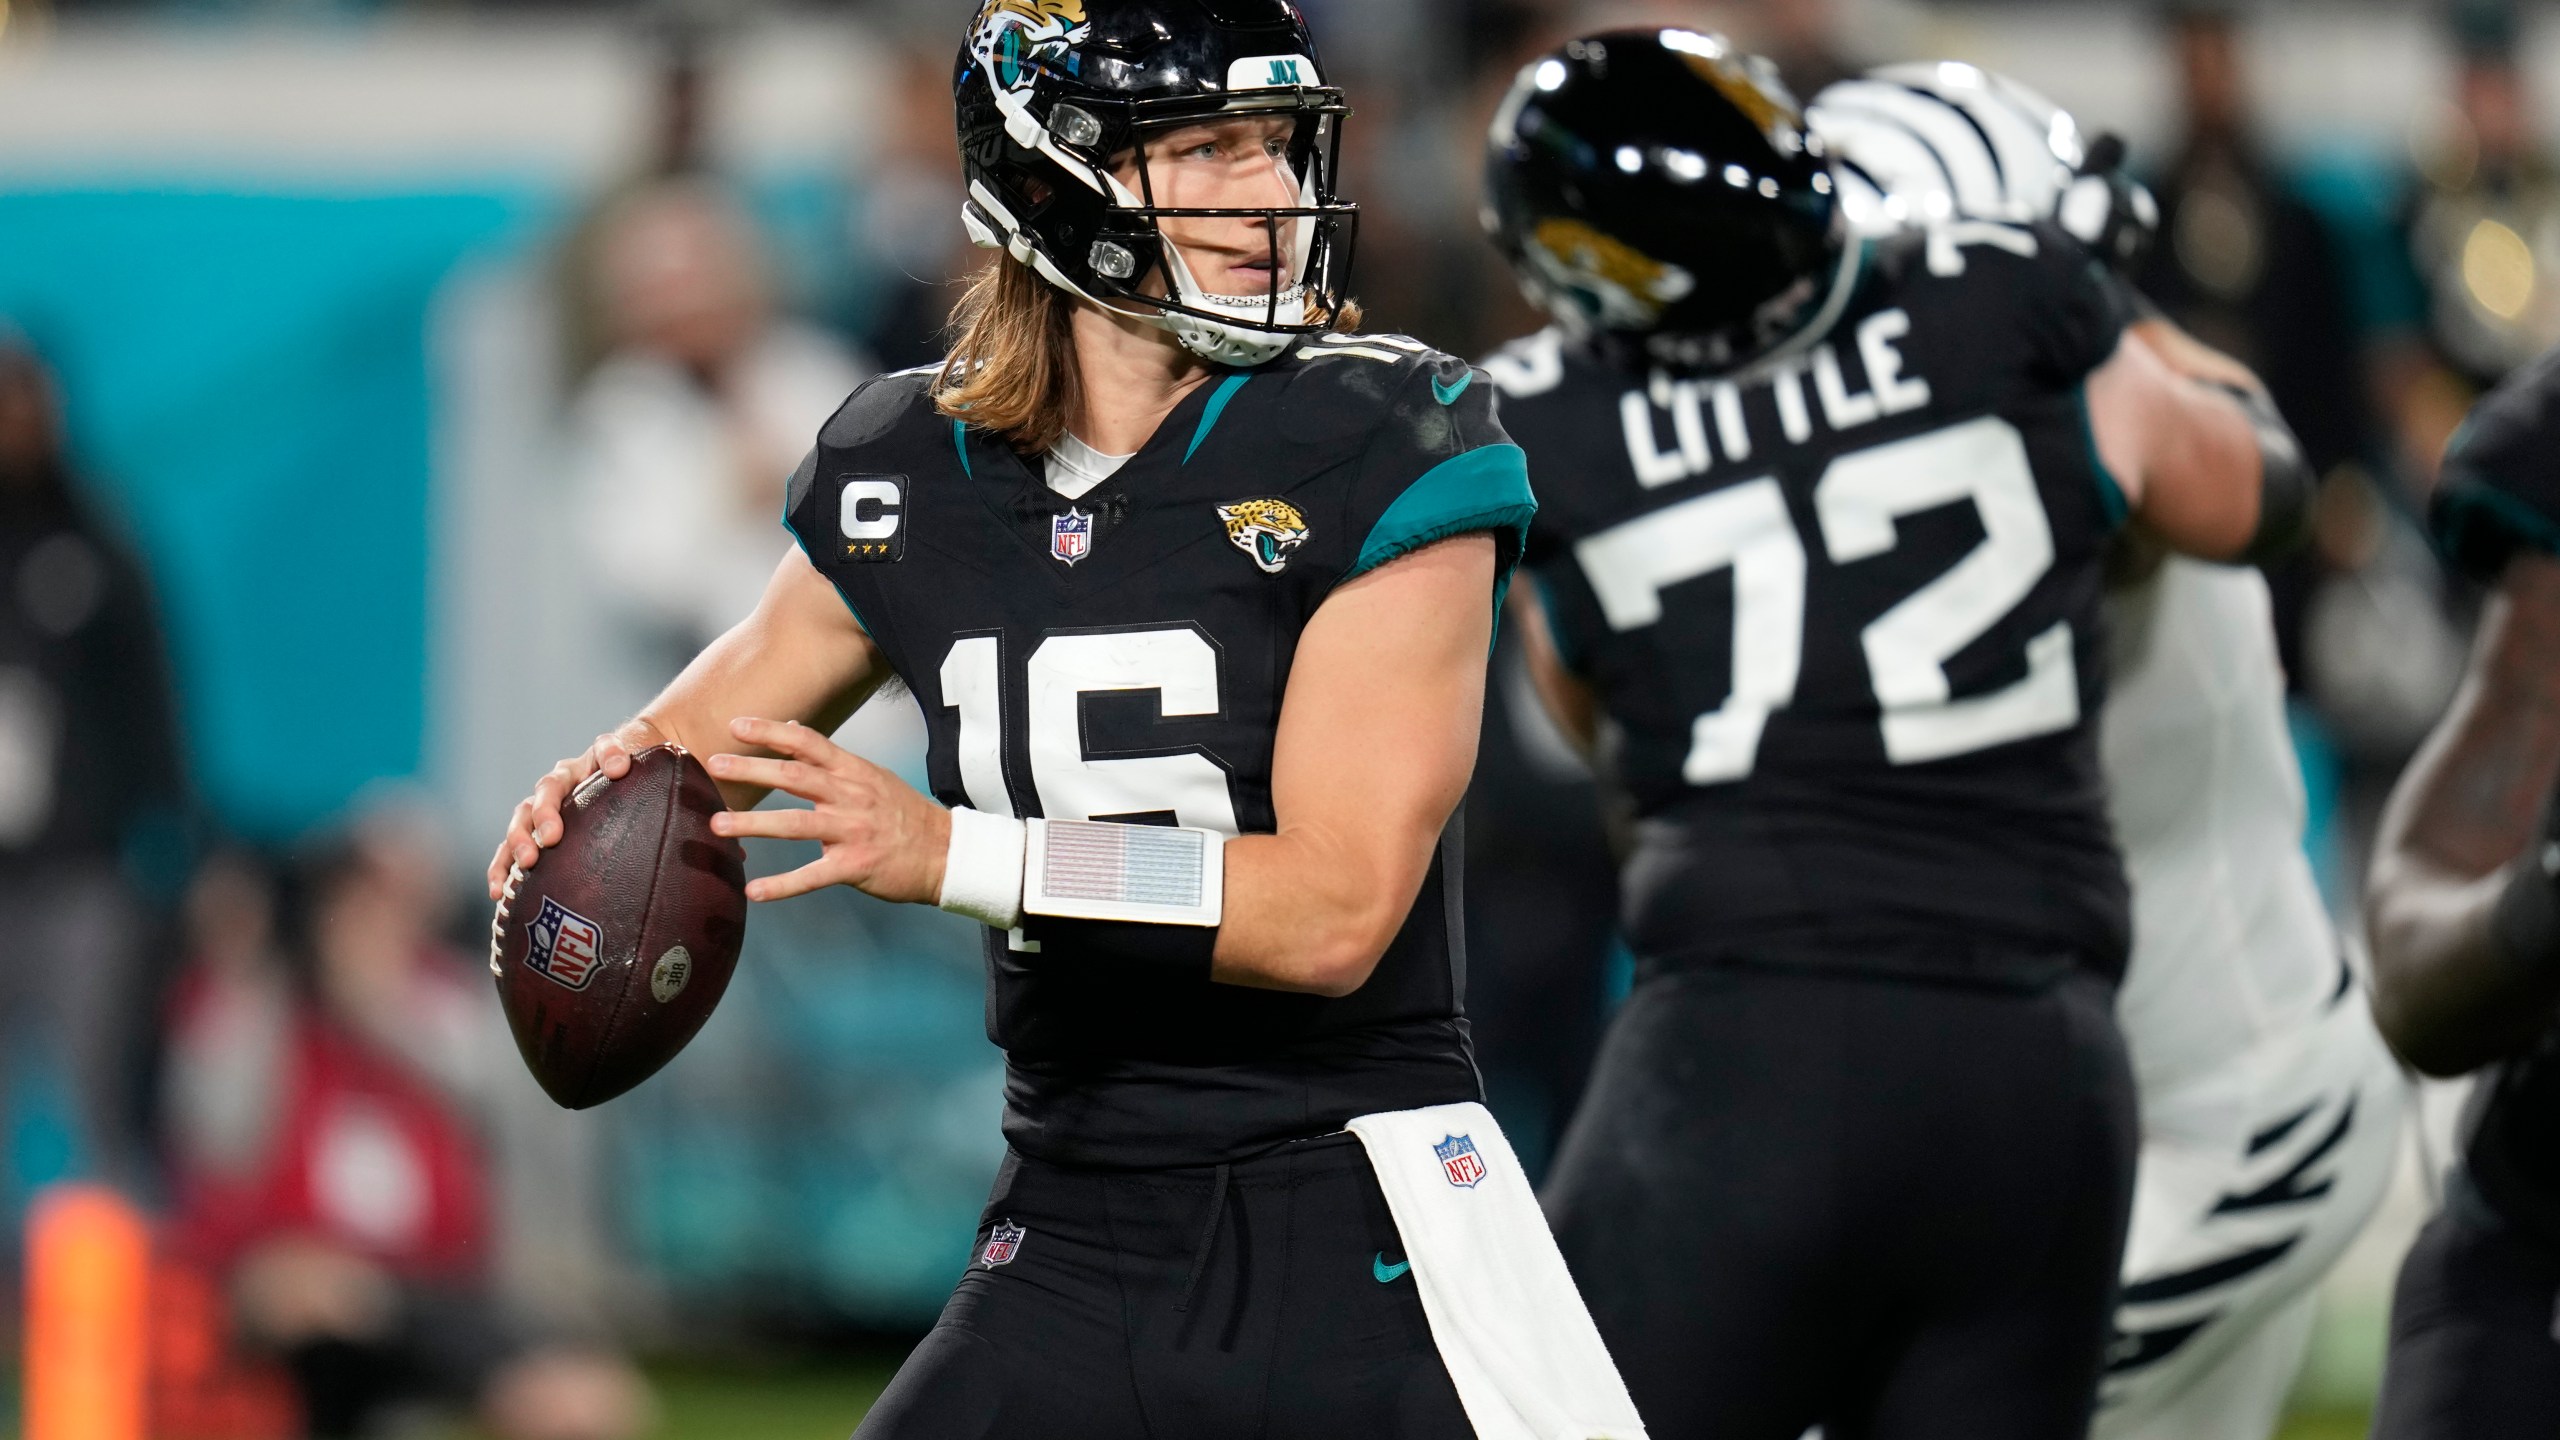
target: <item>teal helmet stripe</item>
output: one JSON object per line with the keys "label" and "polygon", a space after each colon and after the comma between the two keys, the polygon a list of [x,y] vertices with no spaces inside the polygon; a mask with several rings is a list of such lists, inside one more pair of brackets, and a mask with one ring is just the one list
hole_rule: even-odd
{"label": "teal helmet stripe", "polygon": [[1000,37],[996,80],[1004,87],[1010,89],[1019,83],[1022,73],[1022,32],[1017,29],[1008,29]]}

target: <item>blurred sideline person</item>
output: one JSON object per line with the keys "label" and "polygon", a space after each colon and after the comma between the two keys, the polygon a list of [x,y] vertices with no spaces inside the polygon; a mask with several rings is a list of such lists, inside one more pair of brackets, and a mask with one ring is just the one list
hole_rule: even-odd
{"label": "blurred sideline person", "polygon": [[[2170,556],[2132,535],[2119,542],[2107,606],[2109,693],[2101,718],[2100,755],[2133,895],[2133,947],[2117,1006],[2140,1098],[2143,1139],[2113,1343],[2096,1431],[2101,1440],[2263,1440],[2273,1433],[2311,1335],[2317,1284],[2368,1220],[2393,1170],[2405,1082],[2377,1034],[2301,848],[2305,803],[2266,583],[2257,570]],[[2119,269],[2137,258],[2147,232],[2142,200],[2108,164],[2122,149],[2104,136],[2086,147],[2071,116],[2012,80],[1953,63],[1896,65],[1818,94],[1809,120],[1830,143],[1858,206],[1886,224],[1883,201],[1898,198],[1905,212],[2015,221],[2052,215]],[[2183,375],[2256,393],[2255,378],[2160,319],[2142,319],[2131,330]]]}
{"label": "blurred sideline person", "polygon": [[265,871],[239,852],[220,853],[200,869],[187,902],[195,955],[172,1000],[165,1114],[178,1251],[224,1278],[237,1331],[285,1361],[313,1437],[370,1436],[421,1405],[470,1409],[502,1440],[626,1440],[646,1427],[646,1389],[627,1364],[593,1349],[544,1341],[506,1315],[490,1289],[495,1185],[467,1095],[474,1048],[463,1033],[480,1027],[487,1005],[469,966],[416,924],[419,869],[378,834],[329,848],[301,872],[284,916]]}
{"label": "blurred sideline person", "polygon": [[2387,809],[2365,901],[2375,960],[2374,1013],[2394,1049],[2422,1073],[2443,1077],[2477,1073],[2445,1199],[2404,1260],[2393,1304],[2390,1345],[2373,1434],[2377,1440],[2499,1440],[2560,1434],[2560,1039],[2560,647],[2560,350],[2515,373],[2476,407],[2445,457],[2434,515],[2439,540],[2454,567],[2492,588],[2465,678],[2453,705],[2402,778]]}
{"label": "blurred sideline person", "polygon": [[[107,521],[80,492],[70,467],[54,377],[28,340],[0,322],[0,918],[0,1135],[10,1132],[29,1096],[12,1094],[12,1081],[56,1074],[73,1112],[60,1118],[75,1141],[72,1163],[116,1184],[134,1186],[147,1180],[142,1073],[150,1001],[152,909],[133,881],[137,861],[184,845],[183,765],[165,641],[147,576]],[[7,1305],[18,1257],[13,1246],[0,1259],[0,1305]]]}
{"label": "blurred sideline person", "polygon": [[2414,383],[2406,392],[2401,413],[2419,474],[2430,476],[2465,402],[2560,341],[2560,169],[2539,140],[2529,78],[2520,60],[2522,15],[2513,0],[2454,0],[2445,10],[2456,66],[2450,130],[2427,158],[2405,218],[2408,258],[2425,293],[2427,340],[2456,385]]}
{"label": "blurred sideline person", "polygon": [[984,259],[948,221],[965,199],[957,156],[951,151],[941,113],[948,83],[937,18],[930,49],[920,35],[896,52],[895,103],[870,168],[861,178],[863,198],[857,229],[848,237],[853,249],[877,269],[880,294],[862,331],[864,345],[884,369],[897,370],[941,360],[953,304],[967,276]]}
{"label": "blurred sideline person", "polygon": [[705,178],[662,181],[623,196],[598,219],[593,278],[612,345],[574,404],[575,461],[585,559],[615,612],[635,700],[754,605],[788,540],[774,531],[770,476],[789,471],[813,430],[869,371],[828,334],[776,314],[751,221],[722,188]]}
{"label": "blurred sideline person", "polygon": [[2133,269],[2138,287],[2178,325],[2258,374],[2319,474],[2366,459],[2373,442],[2346,262],[2321,215],[2297,193],[2268,151],[2252,110],[2237,0],[2174,0],[2162,7],[2180,84],[2180,125],[2170,159],[2155,180],[2161,240]]}
{"label": "blurred sideline person", "polygon": [[[2390,585],[2404,555],[2425,566],[2424,545],[2386,545],[2399,531],[2371,471],[2388,453],[2381,441],[2347,252],[2269,148],[2254,108],[2243,6],[2236,0],[2172,0],[2160,9],[2179,84],[2179,131],[2153,184],[2159,201],[2161,241],[2132,269],[2138,288],[2179,326],[2257,373],[2330,491],[2319,541],[2268,567],[2277,639],[2289,686],[2314,695],[2323,721],[2344,717],[2344,743],[2359,748],[2370,736],[2390,773],[2444,694],[2423,681],[2428,667],[2401,667],[2380,638],[2425,629],[2419,616],[2366,613],[2367,585]],[[2316,648],[2306,630],[2314,613],[2323,615]],[[2438,648],[2451,637],[2430,631]]]}
{"label": "blurred sideline person", "polygon": [[2133,1077],[2111,1010],[2129,939],[2128,898],[2097,765],[2103,567],[2127,519],[2177,550],[2238,557],[2291,532],[2306,482],[2291,440],[2248,399],[2186,381],[2126,330],[2120,293],[2074,237],[2048,224],[1949,220],[1872,241],[1850,234],[1830,161],[1771,68],[1708,34],[1642,30],[1576,40],[1523,70],[1489,137],[1489,217],[1524,286],[1556,319],[1491,365],[1542,498],[1528,556],[1543,603],[1544,683],[1561,723],[1588,742],[1605,711],[1640,819],[1623,886],[1637,976],[1545,1193],[1559,1239],[1648,1424],[1664,1434],[1791,1440],[1816,1423],[1831,1437],[2078,1438],[2090,1425],[2133,1188],[2137,1138]]}
{"label": "blurred sideline person", "polygon": [[[640,717],[554,770],[519,808],[488,873],[493,898],[560,837],[563,796],[662,741],[705,756],[734,808],[712,822],[721,833],[819,841],[817,862],[747,888],[761,902],[845,883],[892,902],[935,904],[986,924],[990,1035],[1006,1052],[1008,1145],[967,1276],[858,1433],[891,1437],[1211,1435],[1463,1437],[1496,1422],[1547,1433],[1643,1434],[1506,1147],[1481,1103],[1462,1016],[1456,811],[1472,764],[1495,608],[1534,506],[1520,459],[1467,365],[1400,336],[1358,336],[1344,286],[1352,209],[1332,193],[1343,105],[1295,8],[1275,0],[989,0],[974,13],[953,79],[973,238],[1006,252],[976,282],[947,362],[870,382],[845,402],[789,485],[786,517],[799,540],[753,613],[714,643]],[[932,799],[826,741],[833,724],[894,676],[930,723]],[[1481,1293],[1543,1275],[1534,1304]],[[816,808],[751,812],[777,788]]]}
{"label": "blurred sideline person", "polygon": [[631,8],[633,39],[654,53],[645,148],[636,165],[606,186],[578,215],[559,244],[553,263],[562,358],[569,378],[582,382],[615,346],[615,322],[607,312],[610,297],[594,282],[607,218],[629,198],[668,183],[705,180],[712,174],[711,146],[719,109],[719,47],[729,26],[715,6],[680,1]]}

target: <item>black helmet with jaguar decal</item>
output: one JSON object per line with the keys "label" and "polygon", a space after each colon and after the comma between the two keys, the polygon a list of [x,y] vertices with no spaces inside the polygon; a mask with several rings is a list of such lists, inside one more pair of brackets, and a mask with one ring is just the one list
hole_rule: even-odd
{"label": "black helmet with jaguar decal", "polygon": [[1827,156],[1768,61],[1739,52],[1719,35],[1665,28],[1600,33],[1569,42],[1522,69],[1488,132],[1486,229],[1514,266],[1525,292],[1570,333],[1621,364],[1723,372],[1811,345],[1846,303],[1855,261]]}
{"label": "black helmet with jaguar decal", "polygon": [[[1194,354],[1228,365],[1262,364],[1302,335],[1321,332],[1343,305],[1358,209],[1335,196],[1341,125],[1349,111],[1339,90],[1325,86],[1314,43],[1299,11],[1286,0],[983,0],[960,54],[955,75],[958,132],[969,190],[963,218],[974,241],[1031,267],[1054,286],[1169,329]],[[1246,210],[1175,209],[1159,205],[1145,162],[1144,140],[1165,128],[1246,114],[1294,120],[1286,157],[1301,187],[1295,207]],[[1188,216],[1263,217],[1273,250],[1269,293],[1229,297],[1204,292],[1158,222]],[[1135,186],[1115,177],[1114,164],[1135,151]],[[1140,287],[1159,272],[1166,294],[1144,294]]]}

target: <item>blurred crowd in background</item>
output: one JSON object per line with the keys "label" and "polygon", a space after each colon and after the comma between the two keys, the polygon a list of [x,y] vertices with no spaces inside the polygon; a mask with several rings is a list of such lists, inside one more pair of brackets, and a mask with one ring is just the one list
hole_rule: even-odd
{"label": "blurred crowd in background", "polygon": [[[922,1327],[947,1291],[996,1163],[1000,1065],[981,1034],[977,942],[965,922],[831,893],[760,913],[725,1008],[668,1074],[598,1114],[557,1112],[522,1073],[480,970],[487,926],[474,875],[513,801],[548,762],[633,710],[700,645],[749,609],[780,554],[779,486],[835,403],[866,374],[928,362],[967,271],[948,79],[968,0],[853,0],[807,8],[416,0],[0,0],[0,1223],[55,1180],[103,1179],[150,1211],[171,1266],[198,1279],[211,1343],[239,1357],[220,1434],[366,1434],[407,1405],[477,1408],[502,1435],[602,1438],[643,1429],[649,1397],[624,1354]],[[2418,525],[2440,450],[2475,394],[2560,338],[2560,12],[2514,4],[1923,4],[1894,0],[1585,4],[1562,0],[1302,0],[1356,109],[1346,174],[1364,210],[1356,280],[1372,324],[1475,355],[1534,324],[1475,227],[1475,145],[1517,64],[1570,30],[1635,19],[1724,27],[1775,58],[1800,95],[1873,62],[1957,56],[2010,72],[2127,139],[2164,212],[2144,287],[2175,319],[2260,370],[2324,476],[2314,543],[2275,578],[2314,822],[2306,842],[2344,915],[2379,798],[2451,692],[2474,605],[2433,562]],[[1469,834],[1473,972],[1469,1000],[1493,1104],[1533,1165],[1567,1117],[1624,963],[1611,938],[1610,863],[1589,778],[1539,715],[1508,648],[1499,653]],[[902,692],[855,717],[847,744],[920,779],[922,728]],[[20,1278],[13,1244],[0,1248],[0,1296]]]}

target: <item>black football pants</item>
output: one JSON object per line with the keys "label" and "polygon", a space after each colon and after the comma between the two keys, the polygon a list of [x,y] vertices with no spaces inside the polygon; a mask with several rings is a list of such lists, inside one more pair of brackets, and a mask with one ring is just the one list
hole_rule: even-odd
{"label": "black football pants", "polygon": [[[1345,1436],[1464,1440],[1472,1434],[1433,1341],[1390,1214],[1359,1141],[1341,1134],[1226,1167],[1146,1172],[1079,1171],[1011,1155],[1001,1171],[978,1233],[978,1259],[857,1433],[857,1440],[1329,1440]],[[987,1246],[999,1226],[1022,1229],[1009,1260],[989,1266]]]}
{"label": "black football pants", "polygon": [[1816,1423],[1833,1440],[2079,1440],[2090,1422],[2130,1206],[2138,1133],[2134,1089],[2105,981],[2078,974],[2038,991],[2005,991],[1804,972],[1726,968],[1664,975],[1641,984],[1616,1019],[1544,1197],[1573,1273],[1654,1440],[1795,1440]]}
{"label": "black football pants", "polygon": [[2515,1232],[2459,1173],[2450,1184],[2446,1205],[2421,1231],[2401,1268],[2393,1302],[2388,1356],[2372,1434],[2374,1440],[2546,1440],[2560,1433],[2560,1257]]}

